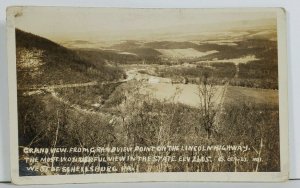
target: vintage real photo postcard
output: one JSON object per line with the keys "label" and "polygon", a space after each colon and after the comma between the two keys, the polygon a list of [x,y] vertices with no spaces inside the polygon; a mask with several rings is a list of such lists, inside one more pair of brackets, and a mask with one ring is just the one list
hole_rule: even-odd
{"label": "vintage real photo postcard", "polygon": [[283,181],[288,179],[288,128],[287,95],[287,70],[285,16],[284,10],[279,8],[201,9],[153,9],[107,8],[43,7],[8,7],[7,12],[7,20],[9,83],[9,101],[11,136],[11,159],[12,181],[17,184],[41,184],[64,183],[167,181]]}

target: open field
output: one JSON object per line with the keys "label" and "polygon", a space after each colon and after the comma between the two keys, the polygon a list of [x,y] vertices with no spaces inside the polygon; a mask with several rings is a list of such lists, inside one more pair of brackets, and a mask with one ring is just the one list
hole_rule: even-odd
{"label": "open field", "polygon": [[[176,103],[180,103],[191,106],[196,108],[200,106],[201,98],[199,95],[199,86],[195,84],[178,84],[162,83],[159,83],[155,84],[148,84],[142,89],[142,93],[147,92],[151,94],[149,95],[161,101],[171,101]],[[224,90],[224,86],[216,86],[215,89],[215,93],[212,99],[213,103],[218,105],[221,101],[222,91]]]}
{"label": "open field", "polygon": [[278,90],[267,89],[253,88],[242,87],[228,86],[227,97],[226,95],[225,102],[227,104],[236,104],[236,105],[240,104],[244,102],[248,102],[263,105],[271,105],[278,106],[279,101],[278,94]]}
{"label": "open field", "polygon": [[215,50],[212,51],[202,52],[196,50],[192,48],[188,48],[186,49],[155,49],[161,53],[163,57],[179,59],[190,58],[196,58],[204,56],[215,53],[219,52]]}

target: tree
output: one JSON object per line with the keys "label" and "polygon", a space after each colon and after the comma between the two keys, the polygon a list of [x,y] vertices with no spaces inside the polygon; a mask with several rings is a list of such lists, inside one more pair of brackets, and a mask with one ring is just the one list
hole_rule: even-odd
{"label": "tree", "polygon": [[200,124],[200,129],[202,125],[207,133],[207,138],[209,139],[213,131],[216,113],[215,104],[214,106],[213,97],[215,96],[216,92],[216,87],[213,83],[211,79],[209,77],[209,72],[205,72],[200,80],[200,84],[198,86],[198,95],[200,99],[200,106],[199,104],[200,110],[200,120],[199,118]]}

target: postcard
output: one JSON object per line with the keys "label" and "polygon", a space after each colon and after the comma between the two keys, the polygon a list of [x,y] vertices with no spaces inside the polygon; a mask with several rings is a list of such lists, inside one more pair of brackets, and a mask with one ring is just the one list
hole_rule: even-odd
{"label": "postcard", "polygon": [[45,7],[16,6],[7,8],[7,30],[9,85],[9,118],[11,141],[11,170],[13,184],[37,184],[115,182],[171,181],[253,181],[257,182],[284,181],[288,179],[288,144],[287,61],[286,42],[285,11],[280,8],[181,9]]}

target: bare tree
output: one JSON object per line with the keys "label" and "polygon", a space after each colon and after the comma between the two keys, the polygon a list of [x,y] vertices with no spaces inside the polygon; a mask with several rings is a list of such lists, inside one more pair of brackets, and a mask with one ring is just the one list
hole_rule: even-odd
{"label": "bare tree", "polygon": [[209,75],[206,71],[200,80],[201,81],[199,85],[198,86],[198,95],[200,99],[200,106],[199,104],[200,110],[200,120],[199,118],[200,124],[200,128],[202,125],[207,133],[207,138],[209,139],[213,131],[214,127],[215,118],[217,110],[216,111],[213,99],[215,95],[217,90],[211,79],[210,80]]}

